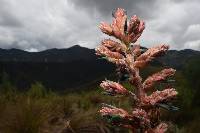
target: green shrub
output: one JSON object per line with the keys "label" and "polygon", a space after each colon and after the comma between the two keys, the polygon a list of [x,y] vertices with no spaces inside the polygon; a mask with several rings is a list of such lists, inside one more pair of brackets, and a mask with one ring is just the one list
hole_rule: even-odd
{"label": "green shrub", "polygon": [[37,83],[32,84],[30,89],[27,93],[28,96],[34,98],[42,98],[46,97],[48,92],[47,91],[45,87],[39,82],[35,82]]}

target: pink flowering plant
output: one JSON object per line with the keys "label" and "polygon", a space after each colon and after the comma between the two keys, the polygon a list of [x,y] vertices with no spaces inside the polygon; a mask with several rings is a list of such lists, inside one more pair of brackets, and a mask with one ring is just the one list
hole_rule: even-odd
{"label": "pink flowering plant", "polygon": [[100,112],[102,116],[106,118],[114,125],[123,127],[128,128],[133,132],[156,133],[163,133],[167,130],[168,126],[166,123],[160,121],[160,108],[163,107],[168,109],[170,108],[176,110],[177,108],[168,104],[172,100],[176,97],[177,91],[173,88],[168,86],[168,87],[160,91],[154,91],[156,82],[164,81],[175,74],[175,70],[171,68],[165,69],[150,76],[146,79],[144,81],[140,75],[140,70],[146,67],[151,60],[166,53],[169,48],[168,45],[163,44],[150,48],[145,51],[137,44],[135,44],[137,40],[141,35],[145,27],[145,23],[136,16],[135,15],[131,17],[130,21],[128,21],[126,12],[124,9],[118,8],[113,15],[113,20],[112,25],[104,22],[100,24],[100,28],[102,32],[119,40],[118,42],[111,39],[106,39],[101,42],[101,45],[96,48],[96,54],[100,56],[104,57],[110,62],[116,64],[118,76],[119,75],[121,79],[125,72],[128,76],[128,82],[134,87],[131,91],[127,89],[121,85],[121,81],[116,82],[107,80],[103,81],[100,85],[104,90],[108,94],[112,96],[119,95],[130,97],[133,101],[130,102],[134,103],[132,110],[127,111],[119,107],[115,107],[111,105],[105,104],[101,104],[103,105],[99,112]]}

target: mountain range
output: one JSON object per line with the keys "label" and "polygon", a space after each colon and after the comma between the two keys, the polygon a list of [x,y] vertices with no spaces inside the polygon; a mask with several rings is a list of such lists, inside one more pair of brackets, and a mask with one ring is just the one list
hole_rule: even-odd
{"label": "mountain range", "polygon": [[[94,49],[90,49],[76,45],[69,48],[63,49],[49,49],[44,51],[38,52],[29,52],[17,49],[0,49],[0,76],[2,80],[4,73],[8,75],[10,80],[12,84],[23,90],[29,88],[31,84],[37,81],[41,82],[45,87],[50,88],[54,90],[59,90],[72,89],[79,88],[79,86],[84,86],[93,82],[97,82],[101,79],[105,78],[114,72],[115,68],[114,65],[109,63],[105,60],[99,59],[95,54]],[[178,69],[182,69],[187,62],[189,60],[194,57],[200,57],[200,51],[196,51],[190,49],[180,50],[181,51],[173,50],[169,50],[165,56],[161,57],[154,61],[151,65],[162,65],[172,67]]]}

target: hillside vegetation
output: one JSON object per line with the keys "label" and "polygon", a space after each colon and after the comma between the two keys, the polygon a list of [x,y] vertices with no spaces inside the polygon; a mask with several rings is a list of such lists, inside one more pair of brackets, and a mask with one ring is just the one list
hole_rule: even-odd
{"label": "hillside vegetation", "polygon": [[[69,133],[99,133],[116,133],[120,132],[128,133],[127,130],[116,128],[105,124],[97,112],[101,105],[101,103],[110,103],[119,107],[128,108],[132,105],[126,97],[120,97],[119,99],[103,95],[101,90],[98,86],[98,81],[90,85],[86,85],[84,89],[77,91],[52,91],[52,88],[46,88],[39,82],[33,82],[29,89],[22,91],[13,85],[8,74],[5,73],[1,75],[0,94],[0,132],[5,133],[54,133],[58,132]],[[168,113],[168,111],[163,109],[162,112],[164,115],[162,119],[167,121],[170,120],[170,130],[167,132],[194,133],[199,130],[200,122],[200,118],[199,114],[200,110],[200,101],[199,97],[200,93],[200,57],[198,56],[192,58],[178,70],[175,78],[176,82],[172,84],[178,89],[179,95],[174,104],[181,109],[172,113]],[[157,65],[152,65],[143,71],[143,77],[161,68]],[[124,84],[128,89],[132,89],[125,81]],[[111,74],[110,78],[115,79],[115,76]],[[121,100],[126,101],[121,104]],[[159,85],[165,84],[163,82]]]}

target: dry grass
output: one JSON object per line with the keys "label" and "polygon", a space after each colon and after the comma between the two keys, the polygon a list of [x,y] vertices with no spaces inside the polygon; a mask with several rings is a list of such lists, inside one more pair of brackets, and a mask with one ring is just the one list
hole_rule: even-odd
{"label": "dry grass", "polygon": [[[37,97],[37,92],[30,90],[29,92],[16,94],[12,98],[5,97],[3,93],[0,96],[0,132],[7,133],[61,133],[63,132],[90,133],[88,132],[95,133],[99,132],[104,133],[108,133],[110,132],[106,125],[102,121],[98,115],[97,110],[101,102],[105,101],[104,97],[101,97],[101,94],[96,93],[96,92],[76,94],[71,94],[60,96],[56,95],[51,92],[51,94],[40,95],[41,93]],[[31,95],[30,92],[34,92],[34,95]]]}
{"label": "dry grass", "polygon": [[[63,95],[59,95],[49,91],[44,91],[40,85],[41,90],[35,86],[29,91],[24,93],[8,92],[4,93],[0,93],[0,133],[119,133],[128,133],[128,131],[126,130],[114,127],[111,126],[102,120],[97,111],[100,107],[101,103],[106,103],[114,105],[118,107],[129,108],[131,105],[130,100],[124,97],[116,98],[102,95],[101,92],[95,91],[89,91],[85,92],[73,93]],[[172,126],[170,132],[174,132],[174,131],[182,133],[189,132],[194,132],[198,129],[199,125],[199,121],[196,120],[183,127]],[[129,86],[127,83],[126,85],[128,88]],[[166,117],[170,117],[167,114]],[[97,88],[93,90],[98,90]]]}

